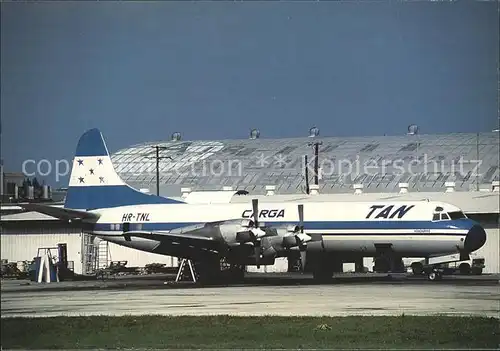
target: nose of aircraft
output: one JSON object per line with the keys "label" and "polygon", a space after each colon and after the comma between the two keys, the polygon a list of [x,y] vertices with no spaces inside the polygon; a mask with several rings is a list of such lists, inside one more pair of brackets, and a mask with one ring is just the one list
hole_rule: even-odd
{"label": "nose of aircraft", "polygon": [[480,225],[476,224],[472,226],[472,227],[468,232],[468,233],[465,239],[464,245],[464,249],[468,252],[473,252],[477,250],[482,247],[485,243],[486,239],[486,232]]}

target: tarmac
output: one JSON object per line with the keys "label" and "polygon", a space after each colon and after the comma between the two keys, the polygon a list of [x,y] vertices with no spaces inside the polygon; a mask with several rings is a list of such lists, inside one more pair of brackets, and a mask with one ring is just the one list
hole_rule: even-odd
{"label": "tarmac", "polygon": [[264,276],[257,274],[246,278],[245,284],[227,286],[201,287],[190,284],[165,284],[166,276],[123,277],[106,281],[65,282],[57,283],[38,283],[14,280],[2,282],[1,317],[39,317],[107,315],[111,316],[130,315],[209,315],[222,314],[243,316],[260,315],[305,316],[388,315],[447,315],[500,317],[500,293],[499,276],[457,277],[448,277],[438,282],[430,282],[423,279],[410,279],[406,276],[394,277],[371,275],[341,275],[330,284],[311,284],[307,276],[292,274],[269,275]]}

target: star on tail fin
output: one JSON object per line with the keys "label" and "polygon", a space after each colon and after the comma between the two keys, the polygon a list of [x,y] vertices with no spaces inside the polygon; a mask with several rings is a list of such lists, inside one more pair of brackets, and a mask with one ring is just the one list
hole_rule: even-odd
{"label": "star on tail fin", "polygon": [[129,186],[119,177],[114,168],[102,134],[98,129],[91,129],[86,132],[80,137],[73,162],[64,208],[91,210],[93,209],[114,207],[130,205],[183,203],[183,202],[168,198],[152,195],[145,194]]}

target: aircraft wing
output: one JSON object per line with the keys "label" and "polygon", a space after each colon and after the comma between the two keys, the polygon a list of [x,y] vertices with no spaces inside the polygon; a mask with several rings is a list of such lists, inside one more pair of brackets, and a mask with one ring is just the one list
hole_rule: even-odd
{"label": "aircraft wing", "polygon": [[90,212],[57,207],[46,205],[30,203],[22,204],[22,203],[17,205],[26,210],[30,211],[34,211],[48,215],[57,218],[65,220],[96,220],[99,218],[98,214]]}
{"label": "aircraft wing", "polygon": [[181,233],[162,231],[129,231],[124,233],[125,238],[130,237],[137,237],[154,240],[158,241],[165,244],[179,244],[191,246],[195,248],[214,250],[218,250],[222,248],[222,243],[214,237],[194,234],[186,233],[187,232]]}

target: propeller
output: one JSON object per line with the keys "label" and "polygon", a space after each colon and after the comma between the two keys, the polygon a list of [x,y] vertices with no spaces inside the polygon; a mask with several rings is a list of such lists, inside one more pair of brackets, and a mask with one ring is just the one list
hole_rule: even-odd
{"label": "propeller", "polygon": [[258,208],[258,199],[252,199],[253,217],[255,227],[258,228]]}
{"label": "propeller", "polygon": [[265,232],[261,229],[259,227],[258,216],[259,218],[258,205],[258,199],[252,199],[253,217],[254,224],[254,228],[250,230],[254,235],[255,238],[253,242],[254,244],[254,253],[256,261],[256,264],[257,268],[260,268],[261,245],[261,241],[260,237],[264,236]]}
{"label": "propeller", "polygon": [[304,233],[304,209],[303,204],[299,204],[298,206],[299,222],[298,228],[299,232],[296,236],[297,236],[299,244],[299,248],[301,260],[301,266],[302,270],[304,270],[306,263],[306,250],[307,246],[306,242],[310,240],[311,238],[310,236]]}

